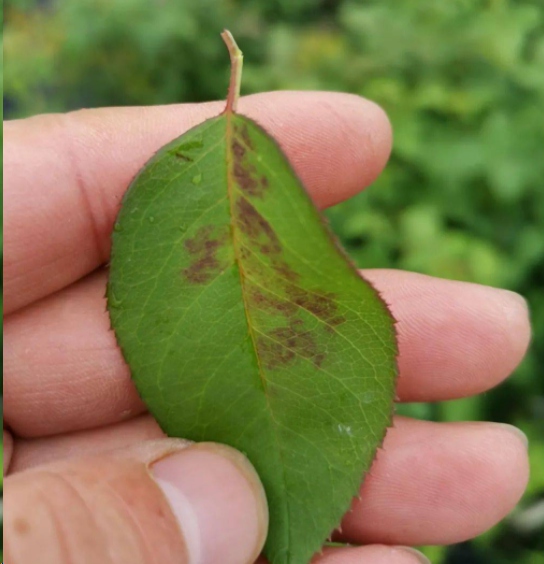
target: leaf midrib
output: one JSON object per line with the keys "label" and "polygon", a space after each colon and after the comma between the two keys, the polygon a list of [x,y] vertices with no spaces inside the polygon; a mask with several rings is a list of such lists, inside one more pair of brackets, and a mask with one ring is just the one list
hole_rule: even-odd
{"label": "leaf midrib", "polygon": [[[267,392],[267,383],[264,370],[259,355],[254,331],[251,320],[250,307],[246,300],[245,283],[246,274],[243,268],[243,263],[238,251],[238,245],[237,230],[234,219],[233,176],[232,171],[233,167],[232,148],[232,126],[231,121],[234,113],[225,111],[226,125],[226,162],[227,196],[229,200],[230,208],[230,224],[234,259],[239,273],[244,309],[248,331],[252,342],[260,379],[267,406],[267,410],[272,421],[271,426],[275,441],[278,455],[280,460],[282,485],[286,492],[287,488],[283,450],[278,435],[278,430],[279,424],[274,417],[269,396]],[[286,517],[285,529],[287,540],[286,546],[290,549],[290,519],[289,502],[284,502]],[[246,150],[252,150],[244,143]]]}

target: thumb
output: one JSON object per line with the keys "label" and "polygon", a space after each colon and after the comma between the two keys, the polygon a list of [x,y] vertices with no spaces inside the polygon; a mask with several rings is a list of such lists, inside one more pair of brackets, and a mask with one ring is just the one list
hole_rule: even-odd
{"label": "thumb", "polygon": [[4,558],[11,564],[55,563],[152,564],[248,564],[256,559],[264,543],[268,521],[268,516],[264,492],[254,469],[243,455],[229,447],[213,443],[191,444],[180,440],[166,439],[144,443],[113,455],[74,459],[43,466],[9,476],[4,482]]}

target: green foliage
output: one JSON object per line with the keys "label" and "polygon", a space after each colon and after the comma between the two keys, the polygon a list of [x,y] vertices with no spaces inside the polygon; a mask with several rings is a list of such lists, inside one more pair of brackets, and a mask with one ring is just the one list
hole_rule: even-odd
{"label": "green foliage", "polygon": [[227,112],[200,125],[163,147],[138,174],[126,195],[114,231],[108,290],[108,303],[112,325],[141,395],[167,435],[229,444],[244,452],[255,466],[267,492],[271,522],[265,552],[271,563],[306,564],[338,524],[360,487],[361,477],[369,468],[392,417],[397,354],[392,316],[373,288],[363,281],[335,244],[307,194],[273,139],[248,118]]}
{"label": "green foliage", "polygon": [[[462,400],[439,406],[405,406],[405,412],[436,419],[473,416],[518,424],[531,438],[531,484],[517,514],[471,545],[476,562],[536,563],[536,551],[544,535],[542,529],[520,532],[515,519],[544,495],[544,380],[541,376],[544,359],[544,139],[544,6],[541,0],[275,0],[200,0],[158,3],[140,0],[58,2],[50,8],[39,9],[35,0],[5,2],[4,79],[7,112],[12,116],[87,106],[181,102],[223,98],[227,80],[223,47],[217,39],[220,28],[230,27],[246,54],[245,93],[280,88],[327,89],[351,92],[377,100],[390,114],[395,136],[393,154],[385,173],[368,192],[330,211],[331,224],[360,266],[406,268],[435,275],[511,288],[527,297],[531,310],[534,336],[530,353],[514,377],[494,391],[474,400]],[[451,549],[448,564],[464,561]]]}

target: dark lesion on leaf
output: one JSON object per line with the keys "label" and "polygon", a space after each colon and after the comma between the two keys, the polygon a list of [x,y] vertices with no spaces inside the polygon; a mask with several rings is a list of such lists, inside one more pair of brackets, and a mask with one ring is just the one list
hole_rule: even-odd
{"label": "dark lesion on leaf", "polygon": [[284,260],[280,259],[273,259],[272,266],[275,271],[280,277],[285,279],[291,282],[296,283],[300,279],[300,275],[289,266]]}
{"label": "dark lesion on leaf", "polygon": [[199,228],[194,237],[186,240],[184,245],[192,260],[190,266],[184,269],[182,273],[186,280],[193,284],[203,284],[208,282],[221,270],[222,265],[217,255],[220,248],[226,243],[227,239],[225,235],[218,235],[214,226],[208,225]]}
{"label": "dark lesion on leaf", "polygon": [[[286,367],[302,359],[311,362],[317,369],[321,368],[327,357],[327,343],[335,331],[335,327],[345,322],[347,318],[338,311],[337,297],[334,293],[312,288],[305,289],[300,273],[295,270],[285,258],[286,251],[273,226],[260,212],[258,203],[254,198],[260,198],[269,186],[269,178],[258,171],[256,167],[248,161],[248,155],[252,148],[247,129],[236,127],[231,143],[232,159],[232,173],[241,193],[233,203],[233,229],[240,233],[237,252],[242,276],[249,280],[245,285],[246,303],[250,310],[259,311],[268,321],[256,332],[255,341],[258,356],[263,367],[270,370]],[[312,321],[312,316],[322,322]]]}
{"label": "dark lesion on leaf", "polygon": [[239,161],[245,157],[246,150],[236,137],[234,137],[231,146],[235,161]]}
{"label": "dark lesion on leaf", "polygon": [[[252,283],[247,285],[247,300],[250,307],[263,312],[268,316],[273,316],[267,324],[277,326],[262,331],[257,341],[258,354],[264,367],[268,369],[275,369],[293,364],[298,358],[306,358],[317,368],[321,368],[327,356],[326,344],[337,327],[346,321],[346,317],[340,313],[335,294],[331,292],[325,293],[296,286],[286,279],[274,280],[273,291]],[[308,314],[318,318],[322,323],[318,324],[309,322]],[[277,325],[272,321],[277,319]]]}
{"label": "dark lesion on leaf", "polygon": [[304,289],[300,284],[300,275],[287,262],[284,257],[284,250],[278,237],[271,225],[245,197],[239,197],[235,203],[235,224],[245,236],[240,247],[243,252],[242,259],[246,263],[244,268],[250,275],[257,266],[255,262],[251,263],[251,252],[267,258],[271,268],[277,275],[274,285],[284,295],[286,300],[302,309],[306,310],[329,326],[336,326],[345,322],[345,317],[338,312],[337,297],[334,293],[310,289]]}
{"label": "dark lesion on leaf", "polygon": [[261,186],[257,179],[253,176],[254,172],[254,168],[252,165],[234,160],[233,173],[236,182],[241,190],[251,196],[261,196],[262,194]]}
{"label": "dark lesion on leaf", "polygon": [[231,143],[231,150],[233,158],[232,173],[237,184],[242,191],[246,194],[253,197],[262,197],[269,186],[269,181],[267,177],[259,173],[254,165],[248,162],[247,155],[248,150],[253,150],[253,145],[246,126],[234,127],[234,134]]}
{"label": "dark lesion on leaf", "polygon": [[249,134],[249,130],[248,129],[247,124],[243,124],[239,125],[234,125],[234,133],[241,138],[248,149],[254,150],[254,145],[252,140]]}
{"label": "dark lesion on leaf", "polygon": [[313,363],[315,367],[320,368],[326,355],[319,347],[312,332],[305,329],[303,322],[299,319],[293,318],[288,325],[273,329],[265,335],[259,335],[258,344],[261,362],[266,369],[273,369],[285,366],[291,364],[298,356],[306,359]]}
{"label": "dark lesion on leaf", "polygon": [[236,200],[235,207],[235,219],[237,225],[245,236],[253,243],[257,244],[261,253],[267,255],[281,253],[282,247],[276,234],[270,224],[245,197],[241,197]]}
{"label": "dark lesion on leaf", "polygon": [[[334,327],[346,321],[345,317],[339,313],[334,294],[308,291],[284,281],[283,283],[275,284],[275,292],[251,284],[247,285],[247,297],[250,307],[263,311],[268,315],[279,316],[279,325],[262,333],[257,340],[258,354],[264,367],[268,369],[274,369],[287,366],[295,362],[300,357],[309,360],[317,368],[321,367],[327,355],[323,347],[334,331]],[[303,310],[323,321],[322,326],[310,325],[304,322]]]}
{"label": "dark lesion on leaf", "polygon": [[296,305],[285,299],[278,297],[270,292],[261,290],[260,288],[252,284],[247,287],[248,302],[253,306],[269,314],[279,314],[289,318],[291,317],[296,313],[297,309]]}
{"label": "dark lesion on leaf", "polygon": [[300,287],[292,285],[287,285],[286,290],[291,301],[309,312],[329,326],[337,326],[347,321],[344,315],[339,314],[336,300],[336,296],[333,292],[322,293],[315,291],[307,291]]}

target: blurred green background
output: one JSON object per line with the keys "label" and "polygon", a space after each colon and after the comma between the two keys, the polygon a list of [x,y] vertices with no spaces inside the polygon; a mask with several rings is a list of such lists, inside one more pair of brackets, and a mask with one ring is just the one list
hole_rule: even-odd
{"label": "blurred green background", "polygon": [[544,235],[544,0],[229,0],[81,0],[61,1],[14,0],[4,1],[4,116],[9,119],[38,113],[108,105],[160,104],[225,98],[229,61],[219,33],[226,26],[233,32],[245,54],[243,93],[280,89],[314,89],[352,92],[374,99],[388,111],[395,133],[393,156],[385,172],[370,190],[328,212],[333,227],[359,266],[397,268],[507,288],[522,293],[529,301],[534,332],[532,348],[515,376],[495,390],[475,398],[438,404],[414,404],[401,407],[403,413],[435,420],[485,419],[513,423],[530,436],[531,480],[525,497],[511,516],[477,540],[451,547],[423,547],[435,564],[544,564]]}

